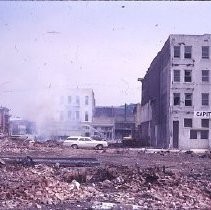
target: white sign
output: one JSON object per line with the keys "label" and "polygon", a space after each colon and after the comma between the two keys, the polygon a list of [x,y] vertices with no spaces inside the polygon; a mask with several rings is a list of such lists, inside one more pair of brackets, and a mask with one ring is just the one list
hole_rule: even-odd
{"label": "white sign", "polygon": [[194,111],[194,117],[199,118],[207,118],[207,119],[211,118],[211,111]]}

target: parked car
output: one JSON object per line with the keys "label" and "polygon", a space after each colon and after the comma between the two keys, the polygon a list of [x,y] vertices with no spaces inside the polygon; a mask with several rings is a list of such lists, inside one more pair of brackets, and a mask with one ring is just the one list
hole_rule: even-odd
{"label": "parked car", "polygon": [[108,143],[105,141],[102,140],[98,141],[100,140],[95,140],[89,137],[75,136],[71,136],[67,138],[63,143],[63,145],[68,146],[70,146],[75,149],[82,148],[95,148],[100,150],[101,149],[108,147]]}

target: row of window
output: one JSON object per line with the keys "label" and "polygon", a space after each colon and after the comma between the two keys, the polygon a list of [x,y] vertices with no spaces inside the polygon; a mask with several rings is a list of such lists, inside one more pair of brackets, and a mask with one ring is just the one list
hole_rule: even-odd
{"label": "row of window", "polygon": [[[209,130],[197,130],[191,129],[190,132],[190,139],[199,139],[197,138],[204,139],[208,139],[209,137]],[[192,128],[193,126],[193,122],[192,118],[184,118],[184,127],[188,127]],[[201,127],[204,128],[209,128],[209,119],[201,119]]]}
{"label": "row of window", "polygon": [[190,130],[190,139],[209,139],[209,130]]}
{"label": "row of window", "polygon": [[[201,49],[201,57],[204,59],[209,59],[210,54],[209,50],[210,52],[209,46],[202,46]],[[184,58],[186,58],[191,59],[192,57],[192,46],[184,46]],[[174,58],[180,58],[181,56],[181,46],[174,46]]]}
{"label": "row of window", "polygon": [[[80,98],[81,97],[77,96],[75,98],[75,103],[78,105],[80,105]],[[67,99],[68,104],[71,104],[72,102],[73,97],[72,96],[68,96]],[[89,105],[89,96],[85,96],[85,105]],[[63,104],[64,104],[64,99],[63,95],[60,99],[60,103]]]}
{"label": "row of window", "polygon": [[[204,106],[209,106],[209,93],[202,93],[201,96],[201,105]],[[185,100],[184,102],[185,106],[192,106],[193,102],[192,103],[193,94],[191,93],[185,93]],[[173,93],[173,104],[175,105],[179,105],[181,104],[181,100],[180,93]]]}
{"label": "row of window", "polygon": [[[192,70],[184,70],[184,82],[192,82]],[[201,78],[202,82],[209,82],[209,70],[202,70],[201,73]],[[181,76],[180,72],[182,71],[178,70],[174,70],[174,74],[173,78],[174,82],[180,82],[181,80]]]}
{"label": "row of window", "polygon": [[[70,120],[80,120],[80,112],[79,111],[71,112],[73,111],[68,111],[67,114],[67,119]],[[88,111],[85,112],[84,121],[89,121],[89,116]],[[64,113],[62,110],[60,113],[60,121],[63,121],[64,119]]]}
{"label": "row of window", "polygon": [[[184,118],[184,127],[192,127],[193,126],[193,122],[192,118]],[[209,128],[209,119],[201,119],[201,127],[204,128]]]}

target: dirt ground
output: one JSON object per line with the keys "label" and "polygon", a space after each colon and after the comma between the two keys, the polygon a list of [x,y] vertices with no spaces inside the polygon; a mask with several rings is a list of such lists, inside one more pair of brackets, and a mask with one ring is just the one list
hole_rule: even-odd
{"label": "dirt ground", "polygon": [[100,166],[85,168],[63,167],[56,165],[48,166],[44,164],[29,166],[18,164],[8,164],[1,160],[0,163],[0,208],[5,209],[109,209],[211,209],[211,154],[208,152],[201,154],[197,154],[190,152],[179,152],[161,151],[151,152],[139,149],[121,148],[110,148],[101,151],[97,150],[88,150],[76,149],[76,150],[49,142],[44,144],[5,140],[0,142],[1,157],[9,156],[36,157],[69,157],[96,158],[100,161]]}

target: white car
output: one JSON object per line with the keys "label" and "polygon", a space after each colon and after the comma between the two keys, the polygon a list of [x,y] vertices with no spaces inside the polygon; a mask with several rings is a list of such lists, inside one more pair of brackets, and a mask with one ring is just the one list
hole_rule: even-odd
{"label": "white car", "polygon": [[70,146],[75,149],[82,148],[95,148],[100,150],[101,149],[108,147],[108,143],[106,141],[102,140],[95,140],[89,137],[75,136],[71,136],[67,138],[63,143],[63,145],[68,146]]}

